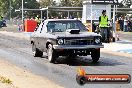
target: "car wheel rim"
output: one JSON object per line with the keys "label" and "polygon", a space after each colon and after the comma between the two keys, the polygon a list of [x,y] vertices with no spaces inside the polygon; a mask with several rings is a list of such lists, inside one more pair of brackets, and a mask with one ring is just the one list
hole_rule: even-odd
{"label": "car wheel rim", "polygon": [[48,54],[47,52],[48,56],[48,60],[51,61],[52,59],[52,55],[53,51],[51,43],[48,47]]}

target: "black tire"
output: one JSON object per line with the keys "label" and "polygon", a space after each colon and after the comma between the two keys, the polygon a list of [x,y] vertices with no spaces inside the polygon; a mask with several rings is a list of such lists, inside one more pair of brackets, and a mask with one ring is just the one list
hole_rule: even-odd
{"label": "black tire", "polygon": [[[113,37],[113,41],[114,43],[116,39],[114,38],[116,37]],[[116,40],[119,41],[119,38]]]}
{"label": "black tire", "polygon": [[36,48],[36,46],[33,42],[32,45],[32,52],[34,57],[42,57],[43,56],[43,52]]}
{"label": "black tire", "polygon": [[58,58],[57,52],[54,50],[52,44],[49,44],[47,50],[48,59],[50,63],[55,63],[56,59],[57,58]]}
{"label": "black tire", "polygon": [[100,57],[100,49],[95,49],[91,51],[91,56],[94,63],[98,62],[98,61]]}

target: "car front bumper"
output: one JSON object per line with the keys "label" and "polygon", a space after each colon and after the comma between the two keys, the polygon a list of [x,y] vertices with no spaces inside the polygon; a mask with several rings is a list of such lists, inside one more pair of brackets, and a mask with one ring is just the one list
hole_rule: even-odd
{"label": "car front bumper", "polygon": [[104,48],[104,45],[53,45],[53,48],[56,49],[93,49],[91,48],[95,49],[100,48]]}

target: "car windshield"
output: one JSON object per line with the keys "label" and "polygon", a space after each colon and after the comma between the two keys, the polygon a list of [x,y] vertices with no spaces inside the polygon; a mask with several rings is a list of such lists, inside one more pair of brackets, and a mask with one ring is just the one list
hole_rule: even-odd
{"label": "car windshield", "polygon": [[86,27],[83,25],[81,21],[76,20],[74,21],[49,21],[47,26],[48,32],[64,32],[69,29],[79,29],[81,31],[87,31]]}

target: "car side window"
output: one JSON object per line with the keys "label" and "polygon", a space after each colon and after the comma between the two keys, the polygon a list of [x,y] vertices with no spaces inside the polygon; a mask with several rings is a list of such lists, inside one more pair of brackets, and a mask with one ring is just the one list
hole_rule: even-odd
{"label": "car side window", "polygon": [[55,23],[52,22],[51,24],[50,21],[47,25],[47,31],[50,32],[54,30],[55,28]]}

